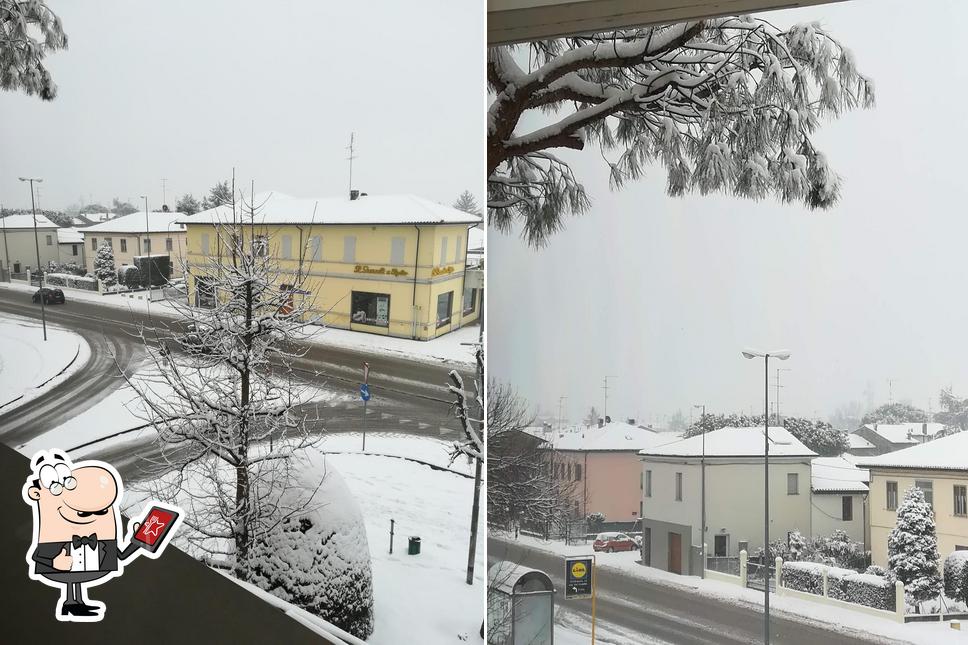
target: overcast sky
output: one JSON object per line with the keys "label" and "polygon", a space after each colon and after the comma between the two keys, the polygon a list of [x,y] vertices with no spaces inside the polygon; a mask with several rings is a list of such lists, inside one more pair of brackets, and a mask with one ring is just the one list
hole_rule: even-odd
{"label": "overcast sky", "polygon": [[30,206],[30,191],[17,181],[18,174],[43,177],[41,206],[59,209],[81,198],[109,204],[112,197],[134,200],[148,192],[152,208],[162,203],[162,178],[167,178],[169,205],[186,192],[201,194],[235,167],[240,181],[256,180],[256,191],[273,189],[301,197],[342,195],[348,190],[347,144],[352,130],[357,136],[354,186],[370,193],[414,193],[449,204],[466,188],[483,201],[484,9],[481,2],[362,2],[116,1],[79,2],[51,0],[47,3],[62,18],[71,46],[47,59],[60,93],[53,103],[11,92],[0,93],[0,203],[14,207]]}
{"label": "overcast sky", "polygon": [[936,409],[938,388],[951,385],[967,396],[968,304],[965,297],[968,224],[965,202],[968,123],[960,114],[968,96],[965,66],[954,64],[962,48],[960,26],[968,22],[968,3],[931,1],[918,13],[932,28],[918,28],[909,2],[854,0],[843,3],[769,14],[778,25],[817,19],[854,51],[860,70],[874,79],[878,105],[873,111],[858,111],[827,125],[817,139],[845,181],[842,202],[829,212],[717,196],[674,199],[664,196],[665,172],[656,168],[647,179],[612,194],[599,152],[565,153],[595,201],[590,214],[571,220],[544,250],[534,251],[517,238],[489,233],[488,266],[489,368],[493,377],[511,382],[535,404],[556,414],[559,396],[567,396],[564,415],[580,420],[592,404],[602,411],[602,376],[611,374],[607,412],[615,419],[630,416],[659,423],[680,408],[688,419],[691,405],[704,402],[710,411],[763,410],[763,364],[741,358],[742,347],[789,348],[794,356],[782,365],[781,413],[824,416],[849,400],[887,402],[892,378],[894,399]]}

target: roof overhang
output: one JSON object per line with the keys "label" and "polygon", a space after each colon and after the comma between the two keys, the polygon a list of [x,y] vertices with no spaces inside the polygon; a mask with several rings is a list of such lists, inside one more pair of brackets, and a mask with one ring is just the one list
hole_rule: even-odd
{"label": "roof overhang", "polygon": [[487,38],[489,46],[515,43],[640,26],[671,23],[719,16],[825,4],[842,0],[561,0],[488,0],[487,19]]}

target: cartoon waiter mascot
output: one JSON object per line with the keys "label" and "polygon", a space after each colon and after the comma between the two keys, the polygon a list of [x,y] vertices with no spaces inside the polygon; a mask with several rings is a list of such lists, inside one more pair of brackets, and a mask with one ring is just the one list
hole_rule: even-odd
{"label": "cartoon waiter mascot", "polygon": [[118,533],[121,521],[118,503],[123,494],[121,478],[111,465],[98,461],[85,461],[74,464],[60,451],[40,451],[31,459],[31,472],[22,490],[23,500],[33,508],[33,540],[26,556],[30,578],[62,590],[55,612],[57,620],[87,622],[102,620],[105,610],[104,603],[87,599],[84,588],[100,584],[122,574],[125,564],[141,554],[153,559],[160,556],[179,522],[181,514],[180,509],[155,503],[141,522],[130,522],[127,544],[119,544]]}

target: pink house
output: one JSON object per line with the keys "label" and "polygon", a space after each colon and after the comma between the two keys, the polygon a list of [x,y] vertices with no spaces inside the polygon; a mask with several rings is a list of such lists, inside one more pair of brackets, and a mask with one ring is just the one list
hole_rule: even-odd
{"label": "pink house", "polygon": [[593,513],[604,513],[606,522],[634,523],[642,515],[642,470],[638,452],[677,440],[678,436],[668,433],[662,433],[621,422],[612,422],[600,427],[581,427],[565,429],[561,431],[549,430],[534,432],[548,443],[548,449],[555,452],[552,460],[555,476],[572,482],[571,492],[574,517],[584,517]]}

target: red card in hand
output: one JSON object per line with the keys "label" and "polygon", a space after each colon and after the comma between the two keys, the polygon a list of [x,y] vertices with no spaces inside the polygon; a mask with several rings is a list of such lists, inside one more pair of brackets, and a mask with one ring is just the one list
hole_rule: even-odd
{"label": "red card in hand", "polygon": [[142,547],[153,553],[165,543],[166,538],[176,522],[178,516],[177,512],[169,509],[153,506],[132,539]]}

